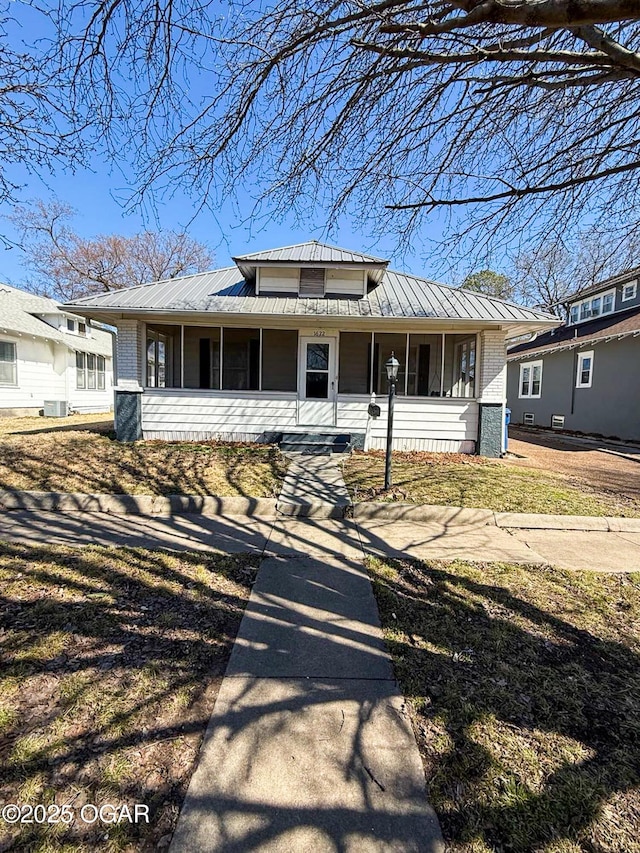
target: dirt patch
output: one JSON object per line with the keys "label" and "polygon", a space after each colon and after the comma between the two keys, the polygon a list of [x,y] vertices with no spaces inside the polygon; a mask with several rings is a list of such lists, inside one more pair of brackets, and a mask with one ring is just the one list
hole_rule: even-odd
{"label": "dirt patch", "polygon": [[548,436],[510,430],[509,451],[523,458],[506,458],[502,464],[515,467],[555,472],[564,476],[576,484],[584,484],[601,492],[640,500],[640,455],[637,462],[614,454],[600,451],[594,446],[592,447],[564,440],[559,436]]}
{"label": "dirt patch", "polygon": [[[34,824],[22,827],[0,825],[0,849],[87,851],[99,849],[133,852],[154,850],[160,840],[172,833],[255,574],[257,557],[169,553],[136,549],[40,547],[0,543],[2,674],[0,681],[0,753],[3,769],[0,802],[44,806],[51,810],[65,806],[74,814],[74,823]],[[91,824],[79,819],[84,804],[133,806],[137,803],[149,807],[149,823]]]}

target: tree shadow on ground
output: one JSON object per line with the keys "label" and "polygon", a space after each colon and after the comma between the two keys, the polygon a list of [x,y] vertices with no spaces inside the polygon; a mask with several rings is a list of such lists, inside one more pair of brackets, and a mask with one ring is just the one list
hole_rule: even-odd
{"label": "tree shadow on ground", "polygon": [[257,557],[96,548],[36,547],[0,543],[0,635],[2,639],[2,677],[0,681],[0,752],[3,768],[0,797],[5,802],[70,804],[78,809],[85,803],[147,803],[151,809],[152,825],[114,827],[76,823],[68,830],[63,826],[0,827],[1,844],[13,837],[16,850],[35,845],[80,844],[102,847],[106,830],[118,849],[153,849],[161,835],[172,830],[241,618],[257,566]]}
{"label": "tree shadow on ground", "polygon": [[597,851],[639,850],[640,784],[640,576],[578,575],[549,569],[494,565],[442,564],[397,561],[373,562],[374,587],[402,691],[412,702],[414,727],[424,761],[430,795],[452,850],[486,849],[519,853],[543,849]]}
{"label": "tree shadow on ground", "polygon": [[72,431],[61,434],[57,431],[45,434],[1,437],[0,489],[20,489],[50,491],[117,494],[188,495],[222,495],[252,497],[277,497],[286,469],[286,461],[275,447],[214,442],[179,442],[149,441],[126,444],[116,441],[112,435],[101,435],[87,431]]}

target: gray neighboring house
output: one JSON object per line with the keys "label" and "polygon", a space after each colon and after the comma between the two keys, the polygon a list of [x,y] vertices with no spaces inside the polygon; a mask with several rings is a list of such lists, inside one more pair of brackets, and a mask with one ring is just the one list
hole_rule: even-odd
{"label": "gray neighboring house", "polygon": [[393,352],[400,362],[394,428],[395,449],[467,452],[499,457],[503,449],[507,338],[549,328],[558,322],[547,314],[389,269],[386,260],[314,241],[235,257],[230,267],[84,298],[67,306],[70,310],[117,327],[118,383],[115,393],[116,433],[122,439],[277,441],[288,448],[339,449],[353,445],[375,449],[385,447],[387,387],[385,364]]}
{"label": "gray neighboring house", "polygon": [[568,430],[629,440],[640,440],[640,267],[576,292],[568,302],[568,319],[560,328],[546,332],[508,350],[508,400],[512,423]]}

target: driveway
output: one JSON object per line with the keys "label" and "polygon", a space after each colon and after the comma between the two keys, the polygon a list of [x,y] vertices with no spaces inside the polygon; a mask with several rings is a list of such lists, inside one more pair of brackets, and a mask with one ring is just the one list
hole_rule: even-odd
{"label": "driveway", "polygon": [[518,455],[506,457],[502,462],[507,465],[543,470],[562,475],[573,481],[584,483],[594,489],[638,499],[640,495],[640,447],[621,449],[620,445],[604,441],[599,444],[591,444],[579,439],[561,435],[532,432],[509,428],[509,453]]}

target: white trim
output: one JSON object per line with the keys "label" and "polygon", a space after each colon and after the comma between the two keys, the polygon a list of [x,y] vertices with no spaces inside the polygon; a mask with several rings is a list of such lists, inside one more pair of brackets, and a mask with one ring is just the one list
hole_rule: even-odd
{"label": "white trim", "polygon": [[[518,399],[540,399],[542,390],[543,359],[520,364],[518,391]],[[533,383],[534,385],[533,372],[538,367],[540,372],[539,379],[539,393],[533,394]],[[527,392],[523,394],[523,386],[526,382]],[[528,375],[525,380],[524,372],[528,370]]]}
{"label": "white trim", "polygon": [[[621,292],[622,290],[621,301],[626,302],[635,299],[637,294],[637,281],[633,281],[622,285]],[[631,288],[629,295],[625,295],[627,288]]]}
{"label": "white trim", "polygon": [[[576,387],[577,389],[582,388],[590,388],[592,385],[594,358],[594,350],[577,353]],[[590,359],[588,382],[582,382],[582,378],[581,375],[584,370],[583,364],[586,359]]]}
{"label": "white trim", "polygon": [[[611,289],[598,293],[593,294],[581,300],[572,303],[569,307],[569,313],[567,325],[576,325],[596,318],[601,316],[605,316],[615,312],[615,300],[616,288]],[[604,298],[611,295],[611,306],[609,310],[604,311]],[[599,302],[598,314],[593,314],[593,302]],[[588,305],[589,314],[583,317],[583,307]],[[575,310],[578,314],[577,319],[572,319],[572,312]]]}

